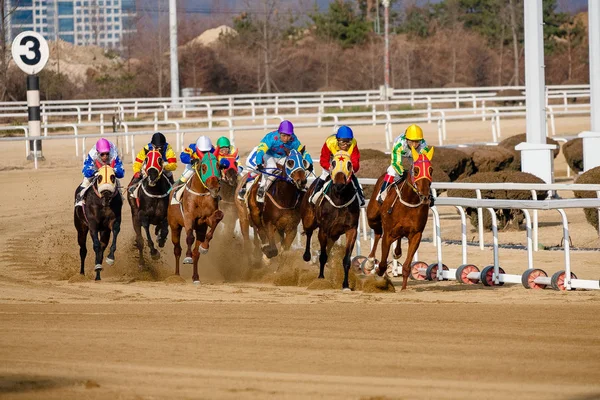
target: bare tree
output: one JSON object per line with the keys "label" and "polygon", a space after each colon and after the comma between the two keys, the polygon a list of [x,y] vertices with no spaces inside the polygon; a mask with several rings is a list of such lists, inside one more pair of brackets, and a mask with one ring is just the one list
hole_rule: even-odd
{"label": "bare tree", "polygon": [[520,85],[519,59],[519,52],[518,35],[519,27],[517,21],[518,20],[517,13],[517,3],[519,3],[519,0],[509,0],[510,24],[513,44],[514,64],[514,74],[513,79],[514,85]]}

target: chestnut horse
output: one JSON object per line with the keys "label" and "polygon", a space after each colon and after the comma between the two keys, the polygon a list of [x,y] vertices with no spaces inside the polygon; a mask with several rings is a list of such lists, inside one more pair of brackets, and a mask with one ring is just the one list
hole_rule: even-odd
{"label": "chestnut horse", "polygon": [[200,254],[206,254],[209,249],[209,243],[218,224],[224,216],[223,212],[219,209],[220,173],[215,156],[211,153],[206,153],[199,162],[193,163],[194,174],[184,185],[180,202],[173,205],[171,201],[177,190],[172,190],[168,210],[168,223],[171,229],[171,236],[174,247],[174,252],[176,264],[175,274],[179,276],[179,262],[182,251],[180,240],[181,230],[185,227],[187,249],[183,264],[193,264],[193,283],[199,283],[198,266],[198,261]]}
{"label": "chestnut horse", "polygon": [[413,166],[408,177],[399,184],[393,183],[388,189],[387,195],[381,205],[376,201],[384,176],[379,177],[367,208],[368,225],[375,231],[375,238],[373,247],[367,261],[373,266],[376,250],[379,240],[383,234],[381,260],[377,271],[379,276],[383,275],[387,268],[387,259],[392,242],[396,242],[396,248],[394,254],[394,259],[399,260],[402,254],[401,245],[401,239],[405,237],[408,239],[408,250],[402,269],[403,282],[402,290],[406,289],[409,274],[413,257],[420,244],[422,233],[428,220],[430,188],[432,181],[432,171],[431,161],[434,151],[433,147],[427,154],[418,154],[412,147]]}
{"label": "chestnut horse", "polygon": [[312,234],[315,229],[319,229],[318,237],[320,245],[320,254],[319,258],[320,268],[319,279],[324,279],[324,268],[328,258],[328,251],[333,243],[338,240],[342,234],[346,234],[346,245],[344,257],[342,263],[344,271],[343,291],[349,291],[348,275],[351,262],[351,255],[355,244],[360,213],[358,193],[351,180],[353,171],[349,154],[344,151],[339,151],[332,157],[330,174],[331,180],[327,185],[321,198],[316,206],[310,201],[310,196],[315,187],[315,181],[310,187],[301,204],[302,223],[306,234],[306,247],[303,258],[307,263],[311,258],[310,248]]}
{"label": "chestnut horse", "polygon": [[158,245],[160,248],[164,247],[168,233],[167,213],[169,201],[168,197],[171,185],[168,179],[163,173],[163,161],[162,156],[159,151],[152,150],[147,153],[142,166],[142,172],[144,176],[138,185],[136,198],[128,191],[128,201],[130,205],[133,225],[136,235],[136,245],[139,251],[139,265],[140,269],[145,266],[145,262],[143,254],[144,244],[141,229],[144,228],[150,250],[151,258],[158,259],[161,255],[154,246],[151,236],[150,229],[150,225],[156,225],[155,235],[157,235]]}
{"label": "chestnut horse", "polygon": [[[78,233],[78,242],[80,249],[80,274],[85,275],[84,267],[87,250],[86,242],[88,231],[92,239],[95,256],[95,269],[96,275],[95,280],[101,280],[102,263],[103,255],[110,239],[111,231],[113,236],[109,254],[106,259],[107,264],[112,265],[114,262],[117,237],[120,231],[122,203],[123,204],[114,170],[110,165],[100,166],[94,178],[90,188],[83,195],[84,205],[75,207],[74,212],[74,224]],[[82,189],[80,185],[75,192],[75,199]]]}
{"label": "chestnut horse", "polygon": [[[256,197],[259,179],[257,178],[247,194],[248,204],[236,197],[236,204],[246,250],[249,250],[249,228],[251,224],[262,242],[262,253],[269,259],[277,256],[278,252],[275,239],[277,232],[281,239],[281,244],[284,251],[289,250],[297,232],[297,227],[301,218],[299,207],[304,194],[307,181],[307,170],[311,166],[296,149],[292,149],[283,161],[283,165],[278,164],[278,168],[274,171],[262,173],[276,175],[276,179],[265,194],[264,203],[257,202]],[[238,189],[247,181],[241,178]]]}

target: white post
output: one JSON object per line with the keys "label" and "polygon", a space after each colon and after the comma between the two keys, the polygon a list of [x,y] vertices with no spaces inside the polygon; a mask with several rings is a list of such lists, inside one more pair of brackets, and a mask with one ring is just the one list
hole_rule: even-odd
{"label": "white post", "polygon": [[589,57],[590,91],[591,125],[591,132],[582,132],[579,136],[583,138],[583,150],[584,172],[600,165],[600,152],[596,149],[600,148],[600,111],[596,108],[600,106],[600,4],[597,0],[588,0],[588,13],[589,23],[588,27],[589,33]]}
{"label": "white post", "polygon": [[545,119],[546,115],[544,90],[545,84],[545,68],[544,64],[542,0],[524,1],[525,51],[526,113],[526,133],[527,141],[516,146],[515,149],[522,152],[522,171],[536,175],[547,183],[553,183],[552,169],[553,158],[552,151],[556,146],[546,144],[546,128]]}
{"label": "white post", "polygon": [[179,80],[178,59],[177,36],[177,17],[176,0],[169,0],[169,16],[170,38],[170,49],[171,95],[172,103],[178,103],[179,99]]}

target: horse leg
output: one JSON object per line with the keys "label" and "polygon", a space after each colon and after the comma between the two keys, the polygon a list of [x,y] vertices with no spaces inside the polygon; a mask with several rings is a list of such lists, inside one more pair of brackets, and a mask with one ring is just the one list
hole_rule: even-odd
{"label": "horse leg", "polygon": [[370,252],[365,263],[367,265],[365,265],[367,270],[372,270],[375,266],[375,262],[376,252],[379,242],[381,238],[382,234],[381,232],[374,231],[374,242]]}
{"label": "horse leg", "polygon": [[198,263],[201,254],[199,250],[201,241],[203,237],[206,233],[206,225],[202,223],[196,230],[196,238],[193,249],[192,253],[193,261],[193,274],[192,279],[194,284],[199,284]]}
{"label": "horse leg", "polygon": [[[209,249],[209,244],[213,237],[215,231],[220,221],[223,219],[224,215],[223,211],[217,209],[208,218],[203,230],[203,234],[204,235],[200,236],[202,244],[199,249],[202,254],[206,254]],[[207,227],[209,228],[207,231]]]}
{"label": "horse leg", "polygon": [[179,264],[180,259],[182,252],[182,248],[180,243],[182,227],[177,223],[171,226],[171,235],[174,251],[175,260],[176,264],[175,271],[175,275],[180,275]]}
{"label": "horse leg", "polygon": [[112,241],[110,249],[109,254],[106,259],[106,262],[111,266],[114,262],[115,256],[114,254],[116,250],[117,244],[117,238],[120,232],[120,228],[121,222],[120,218],[114,221],[112,228]]}
{"label": "horse leg", "polygon": [[303,255],[303,259],[305,262],[309,262],[312,258],[311,253],[311,240],[313,232],[312,230],[305,230],[306,238],[306,242],[305,251]]}
{"label": "horse leg", "polygon": [[328,259],[327,248],[328,237],[323,229],[319,229],[318,238],[320,245],[320,254],[319,256],[320,270],[318,278],[320,279],[324,279],[324,271],[325,265]]}
{"label": "horse leg", "polygon": [[136,236],[136,247],[138,248],[139,254],[139,262],[138,260],[139,268],[140,270],[144,268],[145,266],[145,262],[143,254],[144,244],[141,232],[141,226],[139,221],[135,215],[133,218],[133,225]]}
{"label": "horse leg", "polygon": [[382,242],[382,248],[381,259],[378,268],[378,275],[382,277],[385,273],[387,268],[387,259],[391,245],[393,241],[389,234],[384,232]]}
{"label": "horse leg", "polygon": [[345,254],[343,260],[344,276],[343,287],[343,291],[350,291],[349,282],[348,277],[351,264],[351,257],[356,240],[357,236],[357,231],[356,227],[346,231],[346,245]]}
{"label": "horse leg", "polygon": [[163,248],[166,242],[168,234],[168,228],[169,228],[167,219],[166,218],[161,221],[161,222],[159,226],[157,226],[157,229],[159,229],[158,240],[158,247]]}
{"label": "horse leg", "polygon": [[95,251],[95,268],[96,276],[95,280],[101,280],[100,276],[100,272],[102,269],[103,250],[102,245],[100,241],[99,234],[98,230],[94,227],[90,227],[90,234],[92,238],[94,253]]}
{"label": "horse leg", "polygon": [[277,256],[278,252],[275,241],[276,227],[270,221],[267,225],[267,236],[268,244],[263,246],[263,251],[266,257],[270,259]]}
{"label": "horse leg", "polygon": [[80,274],[85,275],[84,267],[87,254],[87,238],[88,230],[87,226],[82,224],[77,226],[78,234],[78,242],[80,249],[80,259],[81,263],[80,268]]}
{"label": "horse leg", "polygon": [[151,258],[155,260],[160,258],[160,256],[158,252],[154,246],[154,243],[151,236],[149,219],[146,217],[142,219],[142,224],[146,233],[147,240],[150,250]]}
{"label": "horse leg", "polygon": [[419,246],[422,236],[422,232],[418,232],[413,235],[408,237],[408,248],[405,262],[404,262],[402,270],[403,281],[401,290],[405,290],[407,287],[407,283],[411,267],[413,257]]}

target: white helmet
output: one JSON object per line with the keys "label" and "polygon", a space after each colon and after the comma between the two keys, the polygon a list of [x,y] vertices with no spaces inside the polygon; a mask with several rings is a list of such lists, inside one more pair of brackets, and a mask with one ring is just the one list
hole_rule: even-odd
{"label": "white helmet", "polygon": [[196,150],[202,152],[208,152],[212,150],[212,143],[209,137],[205,136],[201,136],[197,139],[196,144]]}

